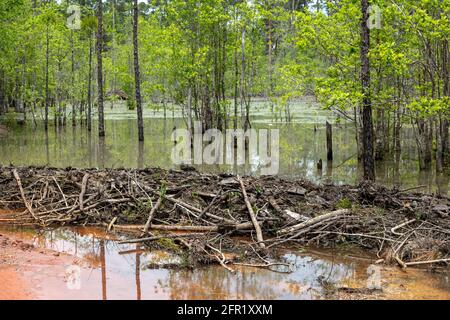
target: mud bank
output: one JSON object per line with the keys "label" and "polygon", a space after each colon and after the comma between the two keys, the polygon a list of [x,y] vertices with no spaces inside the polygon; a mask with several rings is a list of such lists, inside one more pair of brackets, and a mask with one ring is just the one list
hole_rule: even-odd
{"label": "mud bank", "polygon": [[[0,296],[0,300],[18,300],[45,299],[48,294],[57,297],[59,288],[66,284],[68,275],[66,271],[68,266],[81,264],[80,259],[64,253],[56,251],[43,247],[36,246],[29,238],[0,230],[0,281],[1,285]],[[70,295],[65,298],[70,300]]]}
{"label": "mud bank", "polygon": [[[4,217],[0,222],[12,224],[29,224],[45,227],[82,225],[102,226],[106,229],[134,234],[133,238],[123,241],[157,249],[165,249],[186,253],[186,265],[193,268],[198,265],[215,263],[232,272],[240,265],[268,268],[288,266],[284,261],[278,261],[275,250],[287,244],[313,245],[324,248],[354,245],[375,254],[381,262],[398,264],[404,268],[419,265],[447,265],[450,260],[450,200],[447,196],[413,193],[409,190],[390,189],[374,184],[363,183],[357,186],[316,185],[304,180],[289,181],[273,177],[238,177],[227,175],[201,174],[188,167],[178,171],[147,168],[142,170],[110,169],[106,170],[69,168],[65,169],[27,167],[29,168],[0,168],[0,205],[4,208],[21,208],[24,212]],[[238,242],[236,236],[242,237]]]}

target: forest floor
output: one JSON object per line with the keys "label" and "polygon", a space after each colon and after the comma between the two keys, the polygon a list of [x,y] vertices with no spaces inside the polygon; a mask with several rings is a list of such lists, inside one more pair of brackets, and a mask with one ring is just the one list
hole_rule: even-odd
{"label": "forest floor", "polygon": [[0,218],[2,224],[49,226],[101,226],[107,229],[131,234],[131,238],[123,243],[141,243],[149,247],[175,251],[183,254],[185,267],[192,268],[200,264],[217,263],[234,273],[233,265],[288,269],[289,265],[278,258],[276,251],[292,242],[320,247],[357,246],[378,256],[378,263],[397,264],[404,268],[409,266],[434,265],[448,266],[450,262],[450,198],[445,195],[415,193],[411,190],[389,189],[375,184],[363,183],[355,186],[315,185],[303,179],[286,180],[275,177],[241,177],[200,173],[187,166],[182,170],[167,170],[151,168],[141,170],[113,169],[102,170],[90,169],[31,167],[22,168],[2,167],[0,171],[0,209],[23,210]]}

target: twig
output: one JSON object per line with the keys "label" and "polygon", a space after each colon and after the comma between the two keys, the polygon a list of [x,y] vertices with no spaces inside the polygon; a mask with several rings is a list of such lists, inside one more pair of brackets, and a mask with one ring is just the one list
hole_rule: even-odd
{"label": "twig", "polygon": [[215,196],[207,206],[202,211],[198,216],[198,219],[200,219],[209,211],[216,201],[221,195],[222,194],[222,190],[217,194]]}
{"label": "twig", "polygon": [[278,232],[281,235],[283,235],[291,233],[297,231],[297,230],[305,228],[322,221],[323,220],[327,220],[328,218],[332,218],[346,215],[351,213],[351,211],[347,209],[339,209],[341,210],[332,211],[332,212],[320,215],[314,218],[312,218],[306,221],[290,227],[282,229]]}
{"label": "twig", "polygon": [[259,246],[264,249],[265,247],[264,240],[262,234],[261,228],[257,221],[257,219],[250,202],[248,198],[246,190],[244,184],[242,180],[238,175],[237,179],[240,184],[242,192],[250,217],[255,229],[256,233],[256,237],[259,243]]}
{"label": "twig", "polygon": [[117,216],[113,218],[109,224],[107,228],[107,231],[110,231],[114,224],[117,220]]}
{"label": "twig", "polygon": [[68,206],[65,194],[64,193],[62,190],[62,189],[54,176],[52,176],[53,181],[54,181],[63,197],[66,207]]}
{"label": "twig", "polygon": [[398,193],[402,193],[413,190],[418,189],[425,188],[428,186],[426,185],[421,185],[413,187],[412,187],[400,190]]}
{"label": "twig", "polygon": [[34,212],[31,206],[28,202],[25,196],[20,177],[17,171],[17,170],[13,169],[13,174],[16,180],[20,190],[21,196],[25,205],[29,212],[35,220],[39,220],[34,213]]}
{"label": "twig", "polygon": [[144,233],[147,233],[151,225],[153,217],[155,213],[158,209],[162,203],[163,198],[161,197],[159,197],[156,203],[151,210],[149,214],[149,215],[148,219],[144,227]]}
{"label": "twig", "polygon": [[[166,197],[167,200],[177,204],[188,209],[197,213],[202,213],[202,210],[197,208],[178,199],[176,199],[172,197]],[[232,224],[236,223],[232,220],[226,218],[220,217],[210,213],[206,212],[205,211],[205,215],[211,218],[224,222],[231,224]]]}
{"label": "twig", "polygon": [[448,259],[440,259],[434,260],[422,261],[408,262],[404,264],[407,266],[418,265],[429,264],[445,262],[450,262],[450,258],[446,258]]}
{"label": "twig", "polygon": [[407,263],[406,265],[396,254],[394,257],[394,258],[400,266],[404,269],[407,267]]}
{"label": "twig", "polygon": [[225,264],[226,259],[225,258],[224,254],[219,250],[215,248],[209,244],[206,244],[206,246],[215,251],[219,254],[221,255],[221,259],[218,255],[213,255],[221,265],[223,267],[229,271],[229,272],[233,273],[237,272],[236,271]]}
{"label": "twig", "polygon": [[410,224],[416,221],[416,219],[412,219],[408,221],[407,221],[396,226],[392,228],[391,228],[390,232],[394,234],[399,236],[403,236],[403,234],[401,233],[397,233],[396,230],[398,230],[398,229]]}
{"label": "twig", "polygon": [[271,205],[279,214],[283,216],[284,219],[288,222],[301,220],[302,221],[306,221],[308,218],[302,215],[295,212],[293,212],[289,210],[282,210],[280,206],[277,203],[275,199],[271,196],[267,199]]}

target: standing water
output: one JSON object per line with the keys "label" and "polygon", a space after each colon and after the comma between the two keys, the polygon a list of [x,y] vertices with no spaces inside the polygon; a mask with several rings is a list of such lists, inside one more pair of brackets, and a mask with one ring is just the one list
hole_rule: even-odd
{"label": "standing water", "polygon": [[[61,228],[53,230],[15,229],[2,227],[0,233],[31,242],[38,248],[44,248],[71,255],[80,259],[81,275],[79,288],[72,288],[67,285],[67,272],[54,273],[51,268],[43,266],[33,267],[33,261],[23,273],[27,278],[40,277],[34,280],[38,284],[33,290],[34,297],[42,299],[319,299],[334,298],[423,299],[450,299],[449,273],[434,274],[417,269],[399,270],[395,268],[379,267],[379,273],[382,291],[360,296],[333,296],[332,290],[339,287],[350,288],[366,288],[373,260],[369,257],[349,257],[341,252],[327,251],[314,252],[291,249],[280,253],[280,257],[292,266],[291,273],[231,265],[236,270],[234,274],[218,265],[197,268],[193,270],[184,268],[182,256],[159,250],[148,251],[138,245],[117,243],[122,237],[94,228]],[[65,265],[66,271],[71,265]]]}
{"label": "standing water", "polygon": [[[145,128],[145,144],[140,146],[137,140],[137,129],[134,111],[128,111],[124,105],[115,104],[114,109],[106,108],[106,139],[104,143],[99,143],[95,122],[91,134],[82,126],[73,127],[69,125],[60,129],[51,128],[46,135],[41,124],[34,131],[31,125],[10,129],[8,134],[0,134],[0,165],[46,165],[58,167],[102,167],[110,168],[161,167],[167,169],[177,168],[170,159],[173,146],[171,139],[173,129],[186,127],[179,110],[169,111],[146,109],[144,114]],[[322,109],[314,102],[307,100],[302,100],[292,104],[290,113],[291,121],[287,122],[270,112],[266,103],[256,102],[252,108],[252,126],[256,129],[280,129],[280,161],[279,176],[289,178],[303,177],[316,182],[333,182],[339,184],[356,184],[362,175],[358,165],[354,125],[338,119],[330,112]],[[402,152],[400,163],[395,163],[392,155],[387,155],[387,159],[376,167],[377,181],[388,186],[396,185],[402,188],[422,186],[416,190],[424,192],[439,192],[445,194],[449,192],[449,175],[437,176],[434,169],[429,172],[419,172],[416,145],[412,131],[406,127],[403,129]],[[248,174],[257,174],[256,169],[249,165],[235,167],[226,165],[202,165],[197,167],[200,171]],[[325,125],[326,121],[333,123],[334,162],[330,163],[326,162],[326,148]],[[317,163],[321,158],[324,162],[322,171],[317,169]]]}

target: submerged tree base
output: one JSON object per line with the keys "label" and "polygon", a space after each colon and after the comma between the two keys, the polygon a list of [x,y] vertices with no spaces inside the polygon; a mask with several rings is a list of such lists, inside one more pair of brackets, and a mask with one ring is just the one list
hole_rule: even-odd
{"label": "submerged tree base", "polygon": [[293,242],[322,247],[332,247],[349,244],[358,245],[377,255],[380,262],[399,264],[403,267],[426,264],[448,265],[450,261],[450,198],[442,195],[428,195],[387,188],[374,184],[362,183],[357,186],[316,185],[301,179],[290,181],[271,176],[242,178],[224,174],[220,175],[206,174],[190,170],[179,171],[150,168],[141,170],[115,169],[89,169],[33,167],[20,168],[2,167],[0,171],[0,209],[19,209],[24,211],[0,218],[1,224],[30,224],[45,227],[66,225],[103,225],[106,229],[135,234],[135,238],[124,242],[134,242],[181,252],[185,258],[185,266],[192,267],[199,263],[219,263],[233,273],[233,265],[247,265],[289,271],[288,265],[276,259],[276,249]]}

